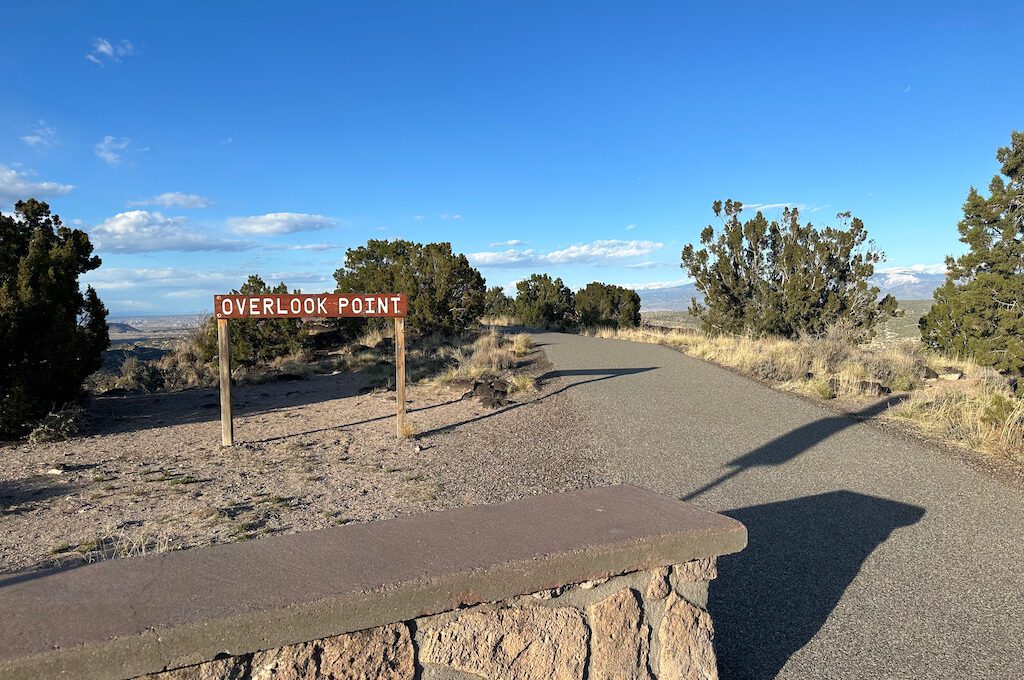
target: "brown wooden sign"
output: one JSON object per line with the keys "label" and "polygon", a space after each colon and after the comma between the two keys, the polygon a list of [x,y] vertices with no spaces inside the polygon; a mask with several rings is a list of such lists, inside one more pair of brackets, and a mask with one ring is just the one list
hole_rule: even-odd
{"label": "brown wooden sign", "polygon": [[328,318],[361,317],[394,318],[396,365],[397,433],[399,437],[406,436],[405,361],[405,318],[407,314],[407,298],[405,294],[336,294],[315,294],[215,295],[214,300],[218,331],[218,336],[222,445],[232,447],[234,434],[231,395],[230,340],[229,320],[249,318]]}
{"label": "brown wooden sign", "polygon": [[216,319],[265,318],[330,318],[353,317],[402,318],[407,315],[407,299],[405,294],[324,294],[312,294],[216,295],[214,300]]}

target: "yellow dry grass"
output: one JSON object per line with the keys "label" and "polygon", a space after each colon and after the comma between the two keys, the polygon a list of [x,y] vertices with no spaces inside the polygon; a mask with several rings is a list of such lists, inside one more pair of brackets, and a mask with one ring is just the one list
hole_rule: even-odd
{"label": "yellow dry grass", "polygon": [[519,357],[528,353],[532,348],[532,342],[526,334],[510,336],[498,332],[492,329],[480,335],[472,343],[449,349],[444,353],[452,365],[435,379],[438,384],[447,384],[459,380],[475,381],[480,379],[502,375],[512,381],[517,377],[515,370]]}
{"label": "yellow dry grass", "polygon": [[[711,336],[695,330],[637,328],[589,330],[587,335],[663,345],[749,375],[776,388],[825,399],[837,397],[856,400],[871,396],[870,383],[878,383],[897,393],[906,393],[906,399],[884,412],[884,418],[903,423],[935,439],[1024,462],[1024,401],[1014,396],[1004,376],[971,362],[927,353],[919,343],[909,342],[894,348],[866,347],[852,343],[840,333],[798,340],[721,335]],[[938,373],[962,373],[960,380],[926,380],[926,368]]]}

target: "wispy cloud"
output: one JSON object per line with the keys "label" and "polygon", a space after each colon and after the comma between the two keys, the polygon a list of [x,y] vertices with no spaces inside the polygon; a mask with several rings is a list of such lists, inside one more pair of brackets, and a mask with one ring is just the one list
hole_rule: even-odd
{"label": "wispy cloud", "polygon": [[134,210],[120,213],[104,221],[90,231],[100,250],[112,252],[133,253],[165,251],[237,251],[255,247],[252,242],[222,239],[190,229],[186,217],[165,217],[162,213],[143,210]]}
{"label": "wispy cloud", "polygon": [[108,63],[120,63],[123,58],[135,54],[135,47],[129,40],[122,40],[115,44],[105,38],[100,37],[95,39],[91,50],[85,56],[86,59],[100,66],[104,66]]}
{"label": "wispy cloud", "polygon": [[126,137],[122,138],[116,138],[110,135],[106,135],[102,140],[95,145],[94,150],[95,155],[109,165],[114,166],[118,165],[122,162],[124,153],[129,147],[131,143],[130,139]]}
{"label": "wispy cloud", "polygon": [[752,203],[743,205],[743,211],[763,211],[788,208],[796,208],[803,211],[807,205],[802,203],[782,202],[776,203]]}
{"label": "wispy cloud", "polygon": [[631,224],[627,224],[625,227],[626,230],[634,230],[637,226],[636,224],[632,223]]}
{"label": "wispy cloud", "polygon": [[423,221],[427,219],[427,216],[423,215],[415,215],[413,219],[416,221]]}
{"label": "wispy cloud", "polygon": [[455,220],[457,221],[462,219],[462,215],[459,213],[448,213],[446,212],[439,215],[440,219],[445,220]]}
{"label": "wispy cloud", "polygon": [[597,240],[590,243],[572,245],[565,248],[544,252],[537,252],[532,249],[523,250],[512,248],[501,251],[488,251],[472,253],[467,256],[474,265],[485,267],[510,267],[561,264],[594,263],[616,261],[649,254],[663,247],[662,243],[650,241]]}
{"label": "wispy cloud", "polygon": [[500,242],[492,243],[491,242],[490,247],[497,248],[513,248],[522,246],[527,244],[526,242],[521,240],[515,239],[504,241]]}
{"label": "wispy cloud", "polygon": [[280,212],[242,217],[232,217],[227,220],[228,225],[235,233],[255,235],[274,235],[325,229],[337,225],[336,220],[317,214],[296,213],[290,212]]}
{"label": "wispy cloud", "polygon": [[72,185],[49,181],[38,181],[33,178],[33,174],[29,171],[19,171],[0,163],[0,201],[4,204],[11,204],[19,200],[30,198],[44,198],[64,195],[76,188]]}
{"label": "wispy cloud", "polygon": [[313,251],[315,252],[331,250],[341,248],[342,246],[336,244],[326,243],[315,243],[311,244],[306,244],[288,245],[286,249],[298,251]]}
{"label": "wispy cloud", "polygon": [[31,133],[25,135],[20,138],[23,142],[33,147],[42,148],[52,147],[59,144],[56,128],[47,124],[45,120],[38,120]]}
{"label": "wispy cloud", "polygon": [[643,261],[641,262],[626,264],[624,268],[633,269],[653,269],[673,267],[678,267],[679,263],[662,262],[656,261]]}
{"label": "wispy cloud", "polygon": [[129,201],[128,206],[146,206],[155,205],[165,207],[200,208],[204,208],[209,207],[212,203],[209,198],[194,194],[187,194],[180,192],[167,192],[148,198],[136,201]]}

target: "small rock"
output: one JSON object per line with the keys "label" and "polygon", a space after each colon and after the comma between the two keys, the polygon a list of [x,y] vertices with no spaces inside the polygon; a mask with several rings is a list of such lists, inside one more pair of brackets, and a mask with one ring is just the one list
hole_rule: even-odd
{"label": "small rock", "polygon": [[939,379],[950,381],[955,381],[959,380],[963,377],[963,373],[950,369],[938,375]]}
{"label": "small rock", "polygon": [[815,376],[813,372],[805,372],[804,377],[805,380],[813,380]]}
{"label": "small rock", "polygon": [[46,470],[46,474],[51,475],[59,475],[63,474],[66,470],[65,466],[59,464]]}
{"label": "small rock", "polygon": [[930,368],[926,366],[923,370],[923,375],[924,379],[929,380],[933,380],[938,379],[939,376],[937,372]]}

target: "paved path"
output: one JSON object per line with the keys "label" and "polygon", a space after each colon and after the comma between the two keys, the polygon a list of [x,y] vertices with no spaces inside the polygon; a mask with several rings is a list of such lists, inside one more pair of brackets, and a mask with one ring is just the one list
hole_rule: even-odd
{"label": "paved path", "polygon": [[944,452],[907,441],[795,397],[778,393],[717,367],[658,346],[549,333],[535,335],[555,368],[550,376],[569,386],[564,393],[590,420],[575,423],[566,448],[584,445],[610,478],[679,497],[735,517],[747,525],[751,542],[745,552],[722,560],[710,603],[717,629],[722,678],[1024,678],[1024,492]]}

